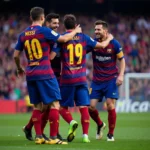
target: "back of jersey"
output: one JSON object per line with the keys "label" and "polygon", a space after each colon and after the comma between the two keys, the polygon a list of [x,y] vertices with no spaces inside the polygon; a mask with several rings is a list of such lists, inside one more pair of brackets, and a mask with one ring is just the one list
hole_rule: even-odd
{"label": "back of jersey", "polygon": [[45,37],[45,27],[37,26],[29,26],[20,36],[18,42],[16,46],[16,50],[23,50],[24,48],[28,62],[28,66],[26,68],[26,74],[27,80],[38,80],[49,79],[54,77],[54,74],[49,60],[50,46],[48,41]]}
{"label": "back of jersey", "polygon": [[76,34],[76,35],[73,39],[68,42],[64,44],[62,44],[61,49],[62,66],[62,70],[60,82],[61,86],[65,85],[66,86],[72,86],[77,85],[86,84],[86,51],[88,46],[90,46],[93,48],[95,47],[96,43],[94,40],[82,33],[78,34]]}

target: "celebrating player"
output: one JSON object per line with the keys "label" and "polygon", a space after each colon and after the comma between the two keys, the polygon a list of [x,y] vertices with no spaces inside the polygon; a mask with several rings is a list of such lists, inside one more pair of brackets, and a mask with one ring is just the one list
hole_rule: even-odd
{"label": "celebrating player", "polygon": [[[51,13],[46,16],[46,26],[50,28],[56,32],[57,32],[57,30],[59,26],[59,15],[54,13]],[[43,108],[43,111],[41,115],[41,126],[42,134],[45,140],[46,139],[47,139],[46,135],[42,132],[44,132],[44,129],[47,123],[49,114],[49,108]],[[60,62],[61,62],[60,58],[57,54],[57,58],[56,56],[55,58],[51,63],[52,68],[57,79],[58,82],[60,75],[60,70],[61,66]],[[27,125],[23,127],[23,132],[24,130],[27,139],[29,140],[33,140],[32,136],[32,132],[31,132],[33,125],[32,117],[31,117]],[[51,50],[54,45],[54,41],[50,41],[50,48]],[[57,137],[57,138],[62,140],[62,138],[58,130]]]}
{"label": "celebrating player", "polygon": [[[105,42],[101,43],[94,41],[93,39],[86,35],[81,33],[82,34],[76,34],[73,38],[73,39],[64,44],[60,44],[60,46],[54,49],[51,53],[51,59],[55,58],[56,53],[60,51],[61,53],[62,66],[62,70],[60,80],[61,91],[62,101],[60,101],[61,108],[60,109],[60,113],[66,122],[70,124],[67,140],[70,142],[74,139],[75,136],[75,132],[78,126],[78,124],[73,118],[68,109],[68,107],[73,107],[75,101],[76,106],[79,106],[79,108],[81,115],[81,121],[83,132],[83,142],[87,143],[90,142],[89,137],[88,139],[89,117],[88,106],[90,102],[89,99],[88,89],[86,79],[86,53],[87,49],[92,48],[99,48],[107,46],[110,40],[113,38],[111,34],[109,37]],[[70,14],[71,15],[65,15],[64,20],[64,25],[66,29],[66,33],[63,34],[65,35],[71,32],[75,29],[76,25],[76,19],[74,15]]]}
{"label": "celebrating player", "polygon": [[[32,115],[32,119],[34,126],[36,134],[35,143],[38,144],[44,143],[44,142],[48,144],[68,144],[65,142],[63,142],[58,139],[57,140],[57,136],[59,121],[59,100],[61,100],[58,83],[51,67],[50,60],[49,62],[50,47],[49,43],[50,41],[67,42],[67,41],[72,39],[76,33],[81,32],[81,29],[78,25],[74,31],[66,35],[62,36],[57,33],[54,31],[46,27],[42,27],[43,22],[44,24],[45,18],[44,13],[44,9],[39,7],[35,7],[31,9],[30,14],[32,22],[32,25],[30,26],[26,29],[19,35],[18,42],[17,42],[14,54],[14,58],[17,68],[17,70],[18,76],[23,75],[25,73],[22,67],[21,66],[19,57],[21,52],[21,51],[25,50],[26,55],[28,63],[27,67],[26,68],[26,74],[27,86],[30,98],[31,103],[34,104],[34,109]],[[49,117],[50,125],[50,139],[45,141],[45,140],[42,135],[41,126],[41,115],[42,105],[50,105]]]}
{"label": "celebrating player", "polygon": [[[97,130],[96,139],[101,139],[103,135],[103,130],[105,129],[106,125],[105,123],[101,121],[99,114],[96,108],[96,104],[100,101],[101,102],[104,96],[106,99],[107,108],[108,114],[108,118],[109,130],[107,136],[107,141],[114,141],[114,131],[116,123],[116,119],[115,102],[118,98],[118,87],[122,84],[124,76],[125,64],[124,56],[122,50],[121,46],[117,40],[113,39],[106,48],[102,48],[96,51],[92,51],[93,65],[93,80],[91,86],[91,91],[90,98],[91,100],[89,110],[90,115],[92,119],[96,122],[97,126]],[[99,20],[95,22],[95,31],[96,39],[94,40],[101,42],[106,40],[108,35],[108,24],[103,21]],[[120,65],[119,75],[118,73],[118,69],[116,65],[116,62],[118,58]]]}

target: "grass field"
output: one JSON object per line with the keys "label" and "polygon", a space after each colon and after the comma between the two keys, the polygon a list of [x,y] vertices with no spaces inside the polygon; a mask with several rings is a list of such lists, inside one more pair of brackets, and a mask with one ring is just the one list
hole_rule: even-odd
{"label": "grass field", "polygon": [[[107,142],[106,140],[107,128],[104,132],[104,136],[102,140],[95,140],[95,138],[96,126],[92,120],[91,121],[90,129],[89,131],[89,135],[91,142],[92,143],[82,143],[82,139],[80,119],[80,115],[78,114],[74,114],[74,118],[79,122],[79,127],[77,131],[76,137],[73,142],[72,142],[67,145],[35,145],[34,142],[31,142],[25,139],[24,134],[21,129],[27,122],[31,114],[4,115],[0,115],[0,150],[41,150],[45,149],[58,150],[149,150],[150,148],[150,113],[139,113],[137,114],[118,114],[117,119],[117,126],[115,132],[115,142]],[[68,129],[68,124],[66,123],[61,119],[60,125],[60,129],[62,136],[66,138]],[[101,117],[107,124],[107,112],[103,112],[102,114],[101,112]],[[45,132],[48,136],[49,132],[49,129],[48,124],[45,131]],[[33,134],[34,136],[34,131]]]}

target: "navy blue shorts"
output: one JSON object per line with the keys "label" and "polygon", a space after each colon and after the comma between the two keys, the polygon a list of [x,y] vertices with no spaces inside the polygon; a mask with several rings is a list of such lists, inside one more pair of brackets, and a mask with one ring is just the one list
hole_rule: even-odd
{"label": "navy blue shorts", "polygon": [[27,81],[27,86],[30,99],[30,102],[33,104],[39,104],[37,103],[43,102],[43,104],[49,104],[56,100],[61,100],[61,98],[59,86],[57,81],[56,78],[51,78],[53,79],[41,80],[31,81]]}
{"label": "navy blue shorts", "polygon": [[62,99],[60,102],[60,105],[63,106],[70,107],[74,107],[74,104],[75,102],[76,106],[88,106],[90,103],[89,94],[87,85],[78,85],[74,86],[61,86],[60,88]]}
{"label": "navy blue shorts", "polygon": [[103,97],[107,98],[105,99],[109,98],[116,99],[116,101],[119,97],[119,94],[118,87],[116,83],[116,78],[115,78],[111,80],[110,81],[98,83],[94,82],[92,82],[90,90],[91,94],[90,92],[90,99],[99,99],[97,100],[102,101]]}

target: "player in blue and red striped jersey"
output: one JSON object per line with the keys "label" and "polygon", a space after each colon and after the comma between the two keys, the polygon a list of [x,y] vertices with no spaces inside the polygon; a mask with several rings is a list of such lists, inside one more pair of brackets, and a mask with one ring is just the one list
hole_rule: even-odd
{"label": "player in blue and red striped jersey", "polygon": [[[46,18],[46,26],[52,29],[53,29],[56,33],[59,26],[59,15],[54,13],[51,13],[47,15]],[[58,55],[51,61],[51,65],[53,70],[58,82],[59,82],[60,76],[61,65],[61,61],[60,54],[56,54]],[[58,43],[51,43],[50,46],[51,44],[51,50],[53,47],[54,46]]]}
{"label": "player in blue and red striped jersey", "polygon": [[[96,108],[97,103],[102,101],[103,97],[107,98],[106,99],[107,108],[108,114],[108,118],[109,130],[107,136],[107,141],[114,141],[114,137],[113,136],[116,123],[116,119],[115,102],[118,98],[118,87],[122,84],[124,76],[125,67],[125,63],[124,56],[122,51],[122,47],[116,39],[112,39],[106,48],[102,48],[96,51],[92,51],[93,63],[93,80],[91,86],[91,91],[90,98],[91,100],[89,110],[90,115],[92,119],[96,122],[97,126],[97,130],[96,139],[101,139],[103,135],[103,130],[105,129],[106,125],[105,123],[101,121],[99,114]],[[95,22],[95,30],[96,38],[95,40],[100,42],[105,41],[106,38],[107,40],[108,30],[108,24],[104,21],[99,20]],[[116,63],[118,59],[120,64],[119,72],[118,74],[118,69]]]}
{"label": "player in blue and red striped jersey", "polygon": [[[55,31],[56,33],[59,26],[59,15],[54,13],[51,13],[46,16],[46,23],[45,21],[46,27],[47,27]],[[51,65],[55,75],[57,79],[57,81],[59,81],[61,66],[61,62],[60,57],[58,54],[52,62],[51,60]],[[46,135],[44,133],[44,129],[47,123],[49,114],[49,108],[45,110],[45,108],[43,108],[43,111],[41,115],[41,126],[42,134],[45,139],[47,139]],[[29,140],[33,140],[32,136],[32,132],[31,132],[33,125],[32,117],[31,117],[27,125],[23,127],[23,130],[25,134],[27,139]],[[54,41],[50,41],[50,49],[52,49],[55,43]],[[57,137],[58,139],[62,140],[62,138],[58,130]]]}
{"label": "player in blue and red striped jersey", "polygon": [[[68,107],[74,107],[74,101],[77,107],[78,105],[81,115],[81,121],[83,132],[83,142],[87,143],[91,141],[89,139],[88,137],[89,119],[88,105],[90,104],[88,90],[86,79],[86,54],[88,49],[91,48],[98,48],[105,47],[113,37],[110,34],[110,36],[105,42],[101,43],[94,41],[93,39],[86,35],[81,33],[82,34],[76,34],[73,38],[73,39],[64,44],[60,44],[60,47],[55,48],[51,54],[51,59],[55,58],[56,53],[60,51],[61,53],[62,70],[60,80],[60,82],[62,101],[60,101],[61,108],[60,111],[61,116],[63,117],[66,122],[70,124],[67,140],[70,142],[74,139],[75,135],[75,132],[78,126],[78,123],[74,120],[73,119],[68,109]],[[70,33],[75,29],[76,23],[76,19],[74,15],[70,14],[71,15],[65,15],[64,20],[64,25],[67,31],[63,35]]]}
{"label": "player in blue and red striped jersey", "polygon": [[[61,100],[58,83],[54,74],[49,60],[50,54],[50,46],[49,42],[51,41],[66,42],[71,39],[76,33],[81,32],[81,28],[78,26],[74,31],[69,34],[62,36],[50,29],[46,27],[42,27],[45,20],[44,9],[39,7],[35,7],[31,9],[30,14],[32,22],[32,25],[23,31],[19,36],[18,41],[15,48],[14,55],[14,59],[17,67],[17,71],[18,75],[24,74],[24,70],[21,66],[19,58],[21,51],[25,51],[28,64],[26,68],[26,74],[27,86],[31,103],[34,104],[34,109],[32,115],[32,119],[34,126],[36,134],[35,143],[38,144],[45,142],[48,144],[68,144],[57,139],[58,126],[59,124],[59,100]],[[50,140],[45,141],[42,135],[41,128],[41,111],[43,105],[47,106],[50,106],[49,116],[50,126]]]}

